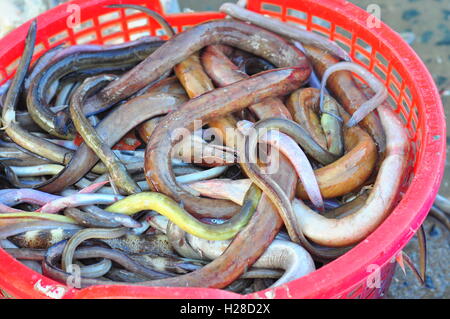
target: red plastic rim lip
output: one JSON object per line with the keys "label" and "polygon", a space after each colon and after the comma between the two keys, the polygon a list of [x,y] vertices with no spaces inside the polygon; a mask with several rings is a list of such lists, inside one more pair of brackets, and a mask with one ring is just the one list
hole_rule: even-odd
{"label": "red plastic rim lip", "polygon": [[[438,191],[444,173],[446,144],[445,140],[446,134],[444,113],[438,91],[431,76],[422,61],[408,44],[394,31],[383,23],[379,29],[369,29],[365,26],[369,13],[344,0],[321,0],[319,4],[312,0],[304,0],[302,6],[318,6],[334,13],[333,19],[345,20],[351,18],[355,29],[361,29],[383,40],[380,44],[384,51],[388,51],[395,56],[401,67],[409,72],[405,74],[418,90],[416,103],[422,106],[424,111],[421,118],[422,147],[416,159],[420,164],[403,198],[387,219],[365,240],[345,255],[309,275],[277,288],[243,296],[216,289],[198,288],[181,288],[117,286],[102,286],[86,288],[81,290],[69,289],[65,291],[64,298],[126,297],[145,298],[153,297],[162,298],[311,298],[333,298],[341,295],[345,289],[351,288],[370,274],[369,265],[381,266],[390,261],[395,254],[404,247],[424,220]],[[0,272],[0,283],[7,284],[5,277],[16,273],[17,285],[11,292],[18,297],[44,297],[47,295],[35,289],[36,282],[40,279],[43,286],[49,285],[62,287],[61,284],[40,275],[27,268],[0,249],[0,258],[2,265]],[[7,52],[22,44],[17,39],[24,39],[30,23],[26,23],[1,41],[10,45],[0,45],[0,56],[8,55]],[[63,5],[49,11],[38,19],[41,30],[52,21],[64,18],[68,14],[62,11]],[[114,2],[110,0],[100,0],[86,1],[77,0],[70,2],[80,4],[82,8]]]}

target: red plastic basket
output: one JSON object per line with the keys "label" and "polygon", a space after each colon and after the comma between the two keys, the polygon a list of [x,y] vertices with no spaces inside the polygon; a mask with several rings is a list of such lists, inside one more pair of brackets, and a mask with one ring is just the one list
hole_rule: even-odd
{"label": "red plastic basket", "polygon": [[[412,149],[409,160],[409,171],[402,186],[401,200],[387,219],[369,236],[348,253],[307,276],[279,287],[247,295],[240,295],[217,289],[195,288],[173,288],[114,286],[96,286],[80,290],[67,287],[29,269],[0,249],[0,288],[16,298],[278,298],[376,298],[384,295],[390,284],[395,267],[395,257],[412,237],[424,220],[438,190],[444,172],[446,138],[444,114],[439,95],[432,78],[421,60],[399,35],[383,23],[377,28],[367,23],[371,18],[367,12],[343,0],[282,0],[269,2],[258,0],[251,0],[248,5],[248,9],[276,17],[284,21],[290,21],[326,36],[342,45],[355,61],[366,67],[385,83],[390,93],[389,101],[407,128]],[[161,27],[143,14],[120,9],[107,9],[104,5],[117,3],[117,0],[75,0],[57,7],[38,17],[36,59],[46,50],[63,42],[72,43],[112,43],[132,40],[145,34],[162,35]],[[4,82],[13,75],[24,46],[24,39],[30,25],[26,23],[0,41],[0,82]],[[177,31],[210,19],[223,18],[223,14],[212,12],[167,15],[167,19]],[[69,28],[67,22],[74,13],[73,4],[80,6],[82,24],[74,28]],[[157,0],[127,0],[127,3],[145,5],[162,13],[162,8]]]}

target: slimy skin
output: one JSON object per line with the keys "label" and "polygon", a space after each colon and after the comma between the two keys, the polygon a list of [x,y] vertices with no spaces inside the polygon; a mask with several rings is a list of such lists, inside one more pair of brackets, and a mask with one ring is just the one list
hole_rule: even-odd
{"label": "slimy skin", "polygon": [[106,211],[126,214],[131,215],[143,210],[153,210],[169,218],[174,223],[187,232],[199,237],[212,240],[225,240],[233,237],[247,224],[254,212],[259,201],[261,194],[258,188],[252,186],[246,194],[243,206],[240,213],[221,225],[211,225],[203,223],[193,217],[182,208],[174,201],[163,194],[157,193],[144,192],[130,196],[108,207]]}

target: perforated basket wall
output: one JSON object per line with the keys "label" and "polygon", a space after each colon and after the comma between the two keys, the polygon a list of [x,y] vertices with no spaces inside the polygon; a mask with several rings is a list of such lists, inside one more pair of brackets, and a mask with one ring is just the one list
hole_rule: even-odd
{"label": "perforated basket wall", "polygon": [[[416,54],[396,33],[383,23],[378,28],[367,12],[345,1],[339,0],[289,0],[271,1],[251,0],[248,5],[248,9],[291,22],[330,38],[347,50],[355,61],[369,69],[386,84],[390,95],[388,100],[407,128],[412,150],[409,159],[409,171],[403,183],[398,205],[378,229],[347,254],[307,276],[280,287],[244,296],[216,289],[103,286],[78,290],[64,286],[38,274],[27,268],[0,249],[0,287],[10,295],[21,298],[113,298],[118,297],[159,298],[374,298],[382,296],[389,286],[395,267],[395,257],[411,238],[424,220],[438,190],[443,174],[446,138],[444,116],[440,98],[433,81],[425,66]],[[86,1],[76,0],[60,6],[38,17],[39,27],[35,57],[37,58],[48,49],[64,42],[72,44],[90,43],[116,43],[132,40],[144,35],[164,35],[163,31],[156,22],[133,10],[109,9],[104,6],[118,2],[114,0],[98,0]],[[24,46],[23,41],[29,26],[28,22],[0,41],[0,82],[4,82],[13,75]],[[207,20],[223,18],[223,14],[212,12],[168,15],[167,19],[178,32],[188,27]],[[153,0],[126,0],[131,4],[145,5],[162,13],[160,2]],[[79,8],[81,24],[70,28]]]}

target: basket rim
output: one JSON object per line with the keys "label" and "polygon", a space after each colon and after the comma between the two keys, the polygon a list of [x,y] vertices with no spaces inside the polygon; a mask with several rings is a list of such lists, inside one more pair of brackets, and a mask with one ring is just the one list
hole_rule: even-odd
{"label": "basket rim", "polygon": [[[216,289],[204,288],[194,288],[144,287],[122,286],[98,286],[77,290],[68,288],[64,298],[100,297],[106,294],[110,297],[115,296],[124,296],[124,291],[129,296],[144,297],[150,293],[167,298],[178,296],[182,298],[189,296],[195,298],[290,298],[293,294],[297,298],[326,298],[340,296],[344,284],[349,288],[359,283],[368,275],[367,267],[375,263],[380,267],[392,261],[392,257],[404,247],[424,221],[438,191],[444,173],[446,150],[446,125],[443,107],[437,88],[431,75],[423,62],[414,50],[396,32],[382,21],[380,29],[373,28],[369,30],[365,26],[369,13],[345,0],[322,0],[318,4],[316,0],[305,0],[303,5],[312,4],[331,10],[342,19],[352,17],[351,23],[383,40],[382,45],[388,47],[403,68],[410,71],[408,77],[414,77],[413,83],[418,93],[416,103],[422,106],[424,111],[421,118],[422,146],[416,158],[420,163],[403,197],[383,223],[363,241],[342,257],[306,276],[279,287],[245,295],[240,295]],[[38,17],[39,31],[50,24],[67,16],[62,7],[75,3],[84,8],[114,2],[110,0],[95,0],[89,1],[73,0],[48,11]],[[21,264],[0,248],[0,260],[4,261],[6,267],[0,267],[0,274],[6,274],[1,268],[7,268],[23,276],[29,275],[35,283],[37,277],[50,285],[61,286],[61,284],[38,274]],[[0,43],[8,43],[9,45],[0,45],[0,58],[14,46],[23,45],[20,39],[24,39],[31,21],[29,21],[1,39]],[[171,17],[194,15],[207,16],[215,12],[170,14]],[[396,225],[396,230],[391,229],[391,225]],[[161,8],[155,8],[161,12]]]}

